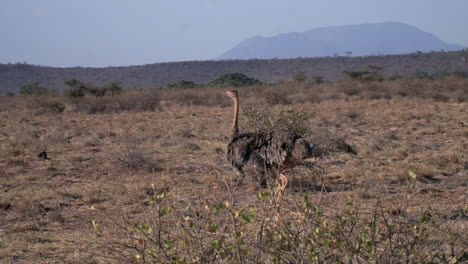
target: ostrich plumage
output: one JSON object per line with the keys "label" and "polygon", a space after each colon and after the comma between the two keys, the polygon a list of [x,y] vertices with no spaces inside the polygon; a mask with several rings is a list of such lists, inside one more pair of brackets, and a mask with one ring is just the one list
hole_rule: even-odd
{"label": "ostrich plumage", "polygon": [[231,140],[227,147],[227,159],[238,172],[243,176],[246,171],[251,174],[265,187],[267,180],[273,179],[278,181],[281,191],[284,191],[288,181],[287,177],[284,175],[284,171],[295,166],[299,162],[307,158],[312,156],[312,147],[306,140],[299,135],[286,129],[274,128],[258,131],[254,133],[239,133],[238,124],[239,102],[237,90],[227,91],[227,95],[232,98],[234,105],[234,115],[233,119]]}

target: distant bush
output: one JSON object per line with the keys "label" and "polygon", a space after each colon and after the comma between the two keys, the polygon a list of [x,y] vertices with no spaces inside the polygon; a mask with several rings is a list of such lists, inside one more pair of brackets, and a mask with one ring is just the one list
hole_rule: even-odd
{"label": "distant bush", "polygon": [[101,97],[105,95],[107,90],[106,88],[99,88],[91,87],[93,88],[89,88],[89,90],[88,90],[90,94],[95,96],[97,97]]}
{"label": "distant bush", "polygon": [[435,79],[432,75],[426,72],[417,72],[415,73],[409,77],[413,79],[418,79],[433,80]]}
{"label": "distant bush", "polygon": [[443,94],[437,93],[432,96],[432,99],[433,97],[434,101],[439,102],[449,102],[449,97]]}
{"label": "distant bush", "polygon": [[348,96],[352,96],[360,94],[362,92],[362,88],[360,86],[359,88],[359,83],[354,81],[348,81],[340,83],[341,84],[343,93],[344,93]]}
{"label": "distant bush", "polygon": [[81,85],[81,81],[80,83],[77,79],[74,78],[72,78],[70,79],[65,81],[65,85],[66,84],[71,87],[76,87],[80,85]]}
{"label": "distant bush", "polygon": [[209,87],[234,87],[247,86],[258,85],[262,84],[261,82],[253,78],[249,77],[244,74],[240,73],[226,73],[218,78],[207,83],[208,88]]}
{"label": "distant bush", "polygon": [[192,81],[180,80],[182,81],[180,81],[167,85],[167,88],[195,88],[201,86]]}
{"label": "distant bush", "polygon": [[5,94],[10,97],[15,96],[15,93],[10,91]]}
{"label": "distant bush", "polygon": [[378,81],[380,82],[384,80],[384,78],[381,72],[383,68],[382,66],[374,65],[367,65],[367,69],[363,71],[352,71],[348,70],[343,72],[349,78],[353,80],[364,81]]}
{"label": "distant bush", "polygon": [[82,107],[84,106],[86,112],[90,114],[104,113],[104,112],[108,111],[112,111],[112,107],[109,106],[113,105],[108,100],[96,99],[94,100],[89,100],[85,103],[80,103],[83,104]]}
{"label": "distant bush", "polygon": [[160,95],[158,91],[152,90],[150,91],[149,91],[139,100],[138,109],[144,111],[153,111],[160,110],[161,108],[161,99]]}
{"label": "distant bush", "polygon": [[27,84],[21,87],[20,91],[18,92],[22,95],[33,95],[37,96],[44,95],[48,94],[49,90],[47,88],[40,86],[40,84],[36,82],[32,82],[34,83]]}
{"label": "distant bush", "polygon": [[22,95],[32,95],[32,85],[29,84],[22,86],[20,89],[19,93]]}
{"label": "distant bush", "polygon": [[70,98],[73,99],[77,99],[84,96],[90,89],[88,87],[77,80],[73,78],[66,81],[64,83],[71,87],[71,89],[65,91],[65,95]]}
{"label": "distant bush", "polygon": [[344,74],[348,76],[348,78],[353,79],[351,80],[368,81],[383,81],[383,76],[376,72],[368,71],[343,71]]}
{"label": "distant bush", "polygon": [[73,78],[64,82],[72,88],[65,91],[65,95],[70,98],[75,99],[82,97],[88,94],[95,96],[96,98],[105,96],[109,91],[112,96],[121,92],[123,89],[118,82],[112,82],[101,88],[88,86]]}
{"label": "distant bush", "polygon": [[53,102],[48,102],[42,105],[42,107],[45,112],[56,113],[61,113],[65,110],[66,106],[62,103],[57,101],[51,101]]}
{"label": "distant bush", "polygon": [[123,90],[120,83],[118,82],[111,82],[103,88],[102,89],[104,90],[104,94],[107,92],[105,91],[110,91],[112,96],[114,96],[114,95],[122,92]]}
{"label": "distant bush", "polygon": [[312,76],[312,80],[315,84],[319,85],[325,81],[323,77],[322,76],[314,75],[316,76]]}
{"label": "distant bush", "polygon": [[127,91],[121,94],[114,98],[117,104],[115,111],[128,111],[132,110],[143,111],[155,111],[160,109],[160,103],[161,99],[158,91],[154,89],[147,89],[149,90],[135,91]]}
{"label": "distant bush", "polygon": [[398,80],[402,80],[403,78],[404,77],[398,74],[394,74],[396,75],[393,75],[388,79],[392,81]]}
{"label": "distant bush", "polygon": [[66,96],[72,99],[76,99],[84,96],[85,94],[85,90],[77,87],[78,88],[74,88],[66,90],[65,93]]}
{"label": "distant bush", "polygon": [[463,71],[454,71],[452,74],[454,77],[462,79],[464,78],[468,78],[468,73]]}

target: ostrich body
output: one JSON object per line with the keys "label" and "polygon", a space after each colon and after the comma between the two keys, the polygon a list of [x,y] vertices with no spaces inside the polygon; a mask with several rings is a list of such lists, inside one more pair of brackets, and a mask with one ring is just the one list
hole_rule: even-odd
{"label": "ostrich body", "polygon": [[288,181],[284,171],[295,166],[299,162],[311,156],[312,156],[312,149],[309,143],[299,135],[285,129],[274,128],[263,130],[253,133],[246,133],[240,134],[238,127],[239,100],[237,90],[227,91],[227,95],[232,98],[234,105],[234,115],[233,119],[231,140],[227,148],[227,159],[238,172],[243,176],[245,171],[254,174],[260,182],[262,186],[266,186],[267,179],[274,178],[277,182],[277,189],[279,192],[278,200],[280,200]]}

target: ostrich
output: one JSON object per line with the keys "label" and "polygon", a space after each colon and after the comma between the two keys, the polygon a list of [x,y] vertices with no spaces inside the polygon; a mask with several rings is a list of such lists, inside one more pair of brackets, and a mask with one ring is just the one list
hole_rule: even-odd
{"label": "ostrich", "polygon": [[246,133],[240,134],[238,127],[239,101],[238,94],[236,90],[227,91],[227,95],[233,100],[234,106],[234,114],[232,128],[231,140],[227,147],[227,159],[243,178],[245,170],[251,170],[257,177],[263,187],[265,187],[267,182],[267,177],[276,180],[277,188],[277,203],[281,200],[285,189],[288,183],[288,179],[284,172],[286,170],[293,167],[302,160],[312,156],[312,147],[306,140],[299,135],[285,129],[274,128],[258,131],[254,133]]}

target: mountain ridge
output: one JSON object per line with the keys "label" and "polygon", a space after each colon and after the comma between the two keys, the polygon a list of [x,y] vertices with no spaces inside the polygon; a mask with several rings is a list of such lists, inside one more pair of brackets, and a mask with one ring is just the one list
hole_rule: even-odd
{"label": "mountain ridge", "polygon": [[215,59],[249,59],[253,58],[262,59],[308,57],[314,57],[331,56],[338,54],[343,54],[349,51],[349,55],[360,56],[379,55],[383,54],[387,55],[402,54],[419,51],[426,52],[443,50],[448,51],[461,50],[463,46],[444,42],[434,35],[428,32],[423,31],[414,26],[398,22],[384,22],[380,23],[369,23],[353,25],[335,26],[317,28],[300,32],[288,32],[269,37],[255,36],[242,41],[237,45],[220,55]]}

